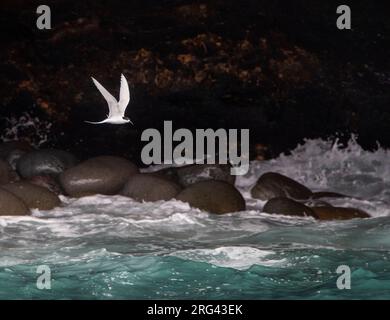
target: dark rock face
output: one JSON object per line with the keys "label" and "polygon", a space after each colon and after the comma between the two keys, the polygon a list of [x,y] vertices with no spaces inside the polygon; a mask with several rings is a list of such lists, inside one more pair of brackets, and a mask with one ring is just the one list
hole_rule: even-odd
{"label": "dark rock face", "polygon": [[[27,31],[24,16],[33,18],[30,13],[36,9],[30,0],[6,1],[1,24],[8,26],[1,31],[3,48],[0,69],[2,115],[25,111],[24,101],[28,99],[56,125],[55,137],[71,147],[77,139],[84,138],[80,150],[84,151],[94,141],[90,154],[95,154],[102,142],[112,141],[106,147],[123,151],[124,140],[101,139],[97,134],[101,129],[80,125],[87,115],[99,120],[106,110],[95,107],[102,99],[92,89],[88,73],[101,76],[111,89],[117,85],[117,75],[122,70],[136,89],[138,100],[134,110],[137,127],[149,127],[153,112],[153,128],[164,119],[173,119],[184,128],[203,128],[224,125],[231,128],[250,128],[253,139],[272,147],[272,153],[290,150],[303,138],[327,137],[336,131],[346,133],[355,132],[359,134],[359,141],[366,147],[376,147],[376,140],[384,146],[390,146],[388,124],[390,120],[388,83],[387,79],[390,23],[386,2],[360,1],[354,5],[354,20],[359,29],[359,33],[340,32],[335,26],[337,4],[332,1],[313,2],[300,0],[289,2],[283,1],[247,0],[243,6],[239,1],[208,0],[203,2],[170,0],[136,2],[126,1],[111,3],[101,0],[83,2],[72,0],[51,2],[52,12],[57,12],[56,28],[47,33]],[[37,48],[26,48],[26,42],[36,43]],[[128,145],[137,143],[138,137],[124,143]],[[66,123],[67,135],[61,135],[64,129],[61,123]],[[59,84],[66,84],[66,90],[58,90]],[[68,108],[70,96],[73,108]],[[383,32],[379,35],[377,25]],[[225,115],[220,119],[222,109]]]}
{"label": "dark rock face", "polygon": [[7,191],[3,189],[0,189],[0,216],[16,216],[29,215],[30,212],[28,208],[24,202],[19,198],[10,192]]}
{"label": "dark rock face", "polygon": [[188,202],[191,206],[213,213],[218,214],[231,213],[246,210],[245,201],[239,191],[235,187],[228,183],[220,181],[203,181],[195,184],[191,185],[185,189],[176,196],[176,199],[184,202]]}
{"label": "dark rock face", "polygon": [[139,172],[137,167],[131,162],[123,158],[111,156],[101,156],[86,160],[78,165],[67,170],[60,174],[59,179],[61,185],[67,195],[74,197],[79,197],[96,194],[112,195],[118,193],[129,179],[133,175]]}
{"label": "dark rock face", "polygon": [[278,173],[269,172],[262,175],[258,180],[255,186],[252,188],[251,193],[254,198],[262,200],[269,200],[276,197],[289,197],[295,199],[301,200],[310,198],[313,192],[301,184],[292,179]]}
{"label": "dark rock face", "polygon": [[132,176],[121,191],[121,195],[127,196],[134,199],[138,201],[150,201],[169,200],[173,198],[181,191],[181,187],[177,184],[167,179],[151,174],[137,174]]}
{"label": "dark rock face", "polygon": [[68,168],[74,166],[77,162],[76,158],[70,153],[62,150],[52,149],[48,149],[44,150],[33,151],[28,153],[24,155],[18,160],[17,165],[17,170],[20,175],[24,178],[30,178],[37,175],[51,175],[55,176],[59,174]]}
{"label": "dark rock face", "polygon": [[357,218],[369,218],[370,216],[369,214],[362,210],[354,208],[332,207],[313,207],[312,209],[320,220],[345,220]]}
{"label": "dark rock face", "polygon": [[19,182],[15,183],[12,183],[1,186],[1,189],[5,190],[11,193],[20,199],[31,209],[49,210],[59,206],[61,202],[57,195],[45,188],[26,182]]}
{"label": "dark rock face", "polygon": [[233,185],[234,185],[235,181],[235,176],[230,174],[230,165],[210,164],[196,164],[180,167],[175,167],[161,170],[156,173],[167,176],[182,186],[185,187],[198,182],[210,180],[215,180],[224,181]]}
{"label": "dark rock face", "polygon": [[265,204],[263,208],[263,212],[273,214],[279,214],[295,216],[311,216],[317,218],[316,213],[312,209],[305,205],[301,203],[288,198],[278,197],[279,198],[274,198],[270,200]]}

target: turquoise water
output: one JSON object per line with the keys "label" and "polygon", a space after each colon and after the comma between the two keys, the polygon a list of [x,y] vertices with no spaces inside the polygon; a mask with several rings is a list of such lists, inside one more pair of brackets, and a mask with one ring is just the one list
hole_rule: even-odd
{"label": "turquoise water", "polygon": [[[65,206],[46,212],[35,211],[32,217],[0,217],[0,299],[250,299],[390,299],[390,177],[389,152],[381,149],[375,152],[364,152],[353,140],[345,150],[326,141],[311,140],[296,149],[291,155],[264,162],[252,163],[249,174],[238,179],[236,185],[247,199],[248,211],[221,216],[216,216],[190,208],[187,204],[176,201],[149,203],[139,203],[123,197],[96,196],[77,199],[64,198]],[[331,190],[356,195],[359,199],[333,200],[333,204],[363,208],[374,218],[337,222],[320,222],[307,218],[295,218],[268,215],[261,212],[262,202],[250,199],[248,191],[259,175],[267,171],[276,171],[297,179],[315,190]],[[351,268],[351,290],[337,289],[337,268],[342,264]],[[41,265],[49,266],[51,271],[51,290],[37,289],[37,268]]]}

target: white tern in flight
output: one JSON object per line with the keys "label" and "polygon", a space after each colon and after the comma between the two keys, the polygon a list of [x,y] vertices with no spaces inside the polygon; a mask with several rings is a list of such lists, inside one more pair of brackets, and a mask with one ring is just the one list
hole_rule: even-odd
{"label": "white tern in flight", "polygon": [[104,123],[117,124],[122,124],[130,122],[132,124],[133,124],[129,118],[125,117],[125,112],[126,108],[129,103],[130,99],[130,95],[129,88],[127,81],[122,73],[121,80],[120,93],[119,102],[100,84],[97,80],[92,77],[92,79],[95,85],[107,102],[109,108],[109,112],[106,119],[102,121],[98,122],[84,121],[92,124],[100,124]]}

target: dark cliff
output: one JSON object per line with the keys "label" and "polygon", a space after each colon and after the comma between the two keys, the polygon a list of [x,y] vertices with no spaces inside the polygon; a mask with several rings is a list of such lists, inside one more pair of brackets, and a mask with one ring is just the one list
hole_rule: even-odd
{"label": "dark cliff", "polygon": [[[368,149],[380,144],[390,147],[390,7],[379,1],[351,1],[353,30],[341,31],[336,28],[336,8],[340,3],[329,1],[200,1],[55,1],[46,1],[52,11],[52,30],[42,31],[35,28],[37,1],[1,1],[0,95],[1,125],[3,138],[16,134],[5,129],[30,120],[40,128],[22,125],[17,135],[34,140],[39,132],[47,133],[47,144],[67,148],[84,155],[111,153],[139,154],[141,130],[150,127],[161,128],[164,120],[173,120],[175,128],[250,128],[253,151],[256,144],[268,147],[271,155],[290,149],[305,138],[349,137],[352,132],[358,134],[360,143]],[[90,76],[94,76],[113,92],[117,93],[122,71],[131,85],[132,100],[128,112],[136,126],[108,126],[104,129],[85,124],[84,120],[102,120],[106,113],[104,101],[91,82]]]}

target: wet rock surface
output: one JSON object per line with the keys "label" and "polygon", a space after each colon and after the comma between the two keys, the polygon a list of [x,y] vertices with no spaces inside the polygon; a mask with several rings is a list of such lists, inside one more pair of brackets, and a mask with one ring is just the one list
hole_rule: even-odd
{"label": "wet rock surface", "polygon": [[290,178],[280,174],[272,172],[269,172],[264,174],[260,177],[251,191],[252,196],[257,199],[264,200],[269,200],[273,198],[280,197],[287,197],[295,199],[307,199],[312,196],[312,192],[308,188],[296,181]]}
{"label": "wet rock surface", "polygon": [[180,186],[174,182],[156,175],[150,174],[136,174],[131,177],[119,194],[130,197],[138,201],[149,201],[170,200],[176,196],[181,190]]}
{"label": "wet rock surface", "polygon": [[38,150],[27,153],[22,156],[17,162],[16,168],[19,174],[24,178],[30,178],[34,176],[41,175],[49,175],[56,176],[68,168],[74,166],[77,162],[76,157],[70,153],[62,150],[52,149],[46,149],[42,150]]}
{"label": "wet rock surface", "polygon": [[43,187],[39,186],[26,182],[18,182],[4,185],[3,184],[0,188],[7,191],[11,193],[20,199],[31,209],[50,210],[60,205],[61,202],[57,195],[47,189]]}
{"label": "wet rock surface", "polygon": [[323,198],[330,200],[333,198],[351,198],[349,196],[329,191],[322,191],[313,193],[303,185],[290,178],[274,172],[267,172],[260,177],[251,191],[252,197],[262,200],[268,200],[263,207],[263,212],[273,214],[279,214],[297,216],[311,216],[320,220],[344,220],[358,218],[366,218],[371,216],[364,211],[356,208],[335,207],[328,201],[320,200]]}
{"label": "wet rock surface", "polygon": [[279,214],[295,216],[300,216],[304,217],[307,216],[311,216],[317,218],[317,215],[313,209],[301,203],[288,198],[278,197],[279,198],[274,198],[270,200],[264,205],[263,210],[264,212],[272,214]]}
{"label": "wet rock surface", "polygon": [[[19,215],[28,214],[30,209],[50,210],[61,205],[60,194],[72,197],[81,197],[98,194],[127,196],[138,201],[168,201],[174,199],[188,203],[193,207],[215,214],[222,214],[238,212],[246,210],[246,202],[239,190],[234,185],[235,176],[230,176],[230,166],[214,165],[194,165],[169,168],[153,172],[139,173],[138,167],[126,158],[114,156],[101,156],[90,158],[61,172],[66,167],[75,159],[71,154],[58,150],[44,150],[34,151],[24,154],[18,162],[20,173],[26,176],[37,172],[42,173],[25,179],[17,177],[8,162],[0,159],[0,189],[2,193],[0,199],[4,201],[0,208],[5,212],[9,211],[11,215]],[[250,190],[254,199],[267,200],[262,209],[264,213],[306,217],[313,217],[319,220],[341,220],[371,217],[362,209],[333,206],[331,200],[347,196],[330,191],[311,192],[307,187],[288,177],[274,172],[265,172]]]}
{"label": "wet rock surface", "polygon": [[0,188],[0,216],[18,216],[29,215],[30,213],[29,209],[23,201],[12,193],[6,190]]}
{"label": "wet rock surface", "polygon": [[244,199],[240,193],[235,187],[228,183],[220,181],[203,181],[195,184],[191,185],[185,189],[176,196],[176,199],[184,202],[188,202],[192,207],[198,208],[212,213],[219,214],[231,213],[245,210],[246,207]]}
{"label": "wet rock surface", "polygon": [[79,197],[89,195],[97,194],[112,195],[118,193],[123,187],[130,177],[138,172],[138,168],[133,163],[126,159],[120,157],[108,156],[99,156],[85,161],[76,166],[69,169],[62,173],[59,177],[60,183],[66,194],[72,197]]}
{"label": "wet rock surface", "polygon": [[357,218],[369,218],[370,216],[368,213],[360,209],[355,208],[333,207],[313,207],[312,209],[315,213],[319,220],[347,220]]}

